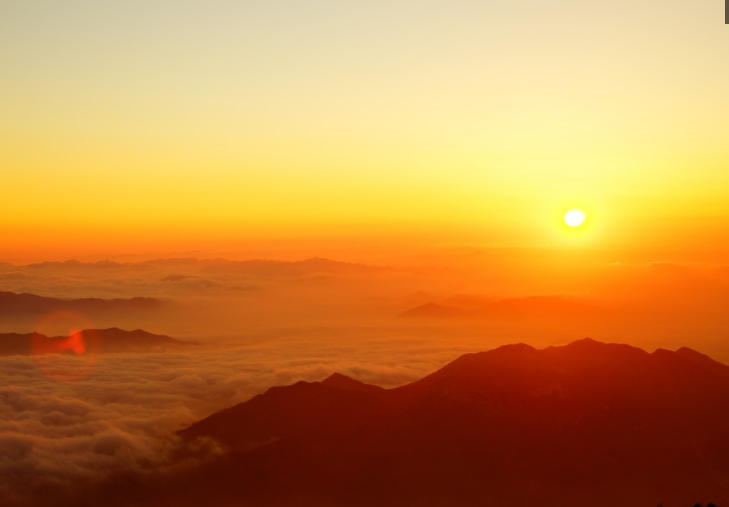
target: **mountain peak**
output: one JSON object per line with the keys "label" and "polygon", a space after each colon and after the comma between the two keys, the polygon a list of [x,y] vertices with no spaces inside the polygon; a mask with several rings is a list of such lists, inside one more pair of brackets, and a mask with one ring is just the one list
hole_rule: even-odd
{"label": "mountain peak", "polygon": [[347,391],[374,392],[383,390],[382,387],[370,384],[366,384],[360,381],[337,372],[336,372],[320,382],[321,384]]}
{"label": "mountain peak", "polygon": [[[195,342],[178,340],[165,335],[154,334],[141,329],[128,331],[115,327],[105,329],[86,329],[79,332],[83,339],[87,353],[144,352],[157,352],[198,344]],[[34,332],[25,334],[13,333],[0,333],[0,356],[21,355],[41,355],[53,353],[66,353],[72,350],[66,346],[69,336],[48,336]]]}
{"label": "mountain peak", "polygon": [[562,353],[569,352],[590,356],[604,354],[619,356],[625,358],[636,355],[641,356],[649,356],[648,352],[638,347],[626,344],[616,343],[607,343],[587,337],[582,339],[574,341],[566,345],[551,347],[544,349],[556,352],[561,349]]}
{"label": "mountain peak", "polygon": [[[236,495],[241,504],[274,496],[270,505],[533,505],[562,506],[597,505],[655,505],[657,498],[673,505],[687,504],[695,491],[719,499],[728,499],[722,478],[729,474],[729,460],[722,450],[729,449],[725,422],[729,417],[729,368],[691,349],[649,353],[637,347],[583,339],[568,345],[538,349],[526,344],[507,345],[484,352],[466,354],[424,378],[398,388],[382,390],[337,372],[320,382],[274,387],[244,403],[217,413],[178,433],[186,441],[210,437],[232,451],[219,467],[221,482],[205,490],[228,500]],[[263,479],[242,490],[240,477],[252,472]],[[365,389],[379,393],[355,392]]]}

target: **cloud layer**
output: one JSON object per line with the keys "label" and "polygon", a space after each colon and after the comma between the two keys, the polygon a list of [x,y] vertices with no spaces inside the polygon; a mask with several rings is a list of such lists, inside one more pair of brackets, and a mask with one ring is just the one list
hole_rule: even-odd
{"label": "cloud layer", "polygon": [[[106,481],[171,473],[196,465],[220,452],[212,442],[192,454],[181,454],[174,431],[216,411],[243,401],[273,385],[287,384],[300,380],[320,380],[337,370],[366,381],[392,387],[419,378],[467,350],[464,346],[451,347],[420,340],[369,340],[361,338],[346,342],[313,343],[309,340],[281,340],[269,345],[199,350],[193,353],[111,354],[103,356],[90,366],[83,357],[59,356],[0,358],[0,505],[60,505],[69,494]],[[75,371],[91,367],[90,373],[84,379],[62,382],[64,370],[72,380]],[[43,373],[53,368],[53,379]]]}

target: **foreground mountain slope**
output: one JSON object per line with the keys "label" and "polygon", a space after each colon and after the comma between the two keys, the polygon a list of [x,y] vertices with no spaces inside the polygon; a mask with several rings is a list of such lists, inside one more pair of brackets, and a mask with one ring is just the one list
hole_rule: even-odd
{"label": "foreground mountain slope", "polygon": [[275,387],[249,401],[213,415],[179,433],[190,442],[202,437],[218,440],[228,451],[226,459],[187,482],[191,499],[201,490],[212,505],[334,505],[348,506],[459,505],[660,505],[729,502],[729,368],[689,349],[649,353],[626,345],[604,344],[587,339],[564,346],[538,350],[526,345],[513,345],[478,354],[467,354],[419,381],[391,390],[347,390],[328,383],[299,383],[285,387]]}

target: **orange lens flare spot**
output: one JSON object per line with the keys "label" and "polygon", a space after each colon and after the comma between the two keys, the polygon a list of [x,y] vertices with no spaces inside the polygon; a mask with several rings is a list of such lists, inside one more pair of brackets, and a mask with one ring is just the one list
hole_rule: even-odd
{"label": "orange lens flare spot", "polygon": [[82,315],[75,312],[64,311],[47,314],[35,327],[36,332],[31,339],[30,348],[31,353],[39,370],[47,377],[61,382],[78,381],[84,379],[94,370],[99,360],[100,342],[99,337],[90,321]]}
{"label": "orange lens flare spot", "polygon": [[76,355],[84,355],[87,349],[84,333],[81,330],[70,330],[69,336],[64,338],[60,337],[46,339],[36,336],[33,342],[32,355],[40,355],[58,353],[66,353],[70,352]]}

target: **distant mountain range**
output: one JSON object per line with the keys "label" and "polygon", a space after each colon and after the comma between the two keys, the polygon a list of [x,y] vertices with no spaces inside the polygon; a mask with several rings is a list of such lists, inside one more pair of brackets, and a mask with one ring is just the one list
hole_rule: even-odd
{"label": "distant mountain range", "polygon": [[154,334],[141,330],[127,331],[116,328],[108,329],[90,329],[81,331],[71,336],[55,337],[50,337],[37,333],[20,334],[16,333],[0,333],[0,356],[21,355],[42,355],[52,353],[65,353],[81,355],[88,353],[148,352],[165,351],[195,345],[195,342],[184,341],[175,339],[168,336]]}
{"label": "distant mountain range", "polygon": [[155,310],[164,306],[161,300],[145,297],[137,297],[126,299],[119,298],[111,299],[92,298],[70,299],[63,299],[39,296],[35,294],[7,292],[0,291],[0,316],[13,316],[42,315],[50,312],[66,310],[87,313],[112,312],[135,312]]}
{"label": "distant mountain range", "polygon": [[[592,317],[602,315],[606,312],[593,302],[585,299],[570,296],[556,295],[536,296],[521,298],[511,298],[475,305],[470,300],[466,306],[445,305],[429,302],[401,313],[398,317],[413,319],[475,319],[521,317],[540,317],[544,318],[557,317]],[[459,298],[450,298],[454,301],[462,301],[464,297]]]}
{"label": "distant mountain range", "polygon": [[368,507],[440,506],[641,507],[664,504],[668,507],[729,503],[729,368],[691,349],[646,351],[626,345],[606,344],[587,339],[541,350],[521,344],[463,356],[421,380],[395,389],[380,389],[336,373],[322,382],[304,382],[273,388],[251,400],[219,412],[178,433],[188,443],[204,437],[215,439],[228,450],[226,457],[157,494],[149,505]]}
{"label": "distant mountain range", "polygon": [[229,260],[221,258],[211,259],[181,258],[158,259],[140,262],[128,263],[120,263],[108,260],[93,262],[81,262],[77,260],[72,260],[61,262],[46,262],[31,264],[23,267],[36,270],[49,269],[91,269],[114,270],[120,269],[137,270],[145,270],[159,268],[195,268],[204,272],[242,272],[261,275],[296,275],[322,272],[333,273],[386,271],[392,268],[387,268],[357,263],[340,262],[324,258],[315,257],[299,261],[282,261],[257,259],[242,261]]}

